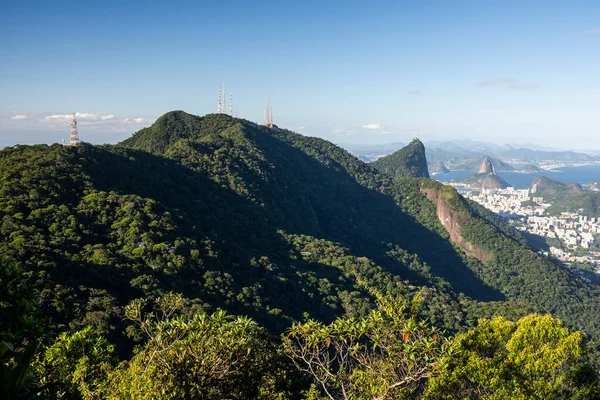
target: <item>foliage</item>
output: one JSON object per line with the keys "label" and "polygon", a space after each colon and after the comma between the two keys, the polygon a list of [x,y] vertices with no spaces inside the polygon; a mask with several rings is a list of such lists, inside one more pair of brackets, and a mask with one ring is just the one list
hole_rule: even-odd
{"label": "foliage", "polygon": [[[248,317],[232,317],[221,311],[211,314],[194,314],[190,316],[173,315],[183,302],[183,297],[175,295],[169,295],[158,299],[161,316],[157,320],[153,314],[142,315],[142,302],[134,301],[126,308],[127,317],[135,321],[148,336],[148,341],[140,351],[128,362],[123,363],[110,377],[110,383],[105,394],[106,398],[145,399],[149,398],[176,399],[190,398],[199,399],[285,398],[285,388],[279,387],[278,382],[283,374],[277,352],[264,330]],[[277,391],[280,396],[274,396]]]}
{"label": "foliage", "polygon": [[0,256],[0,397],[4,399],[13,399],[30,397],[36,393],[36,382],[32,376],[30,366],[38,346],[38,338],[41,334],[39,316],[33,302],[34,294],[34,289],[29,282],[26,272],[16,263]]}
{"label": "foliage", "polygon": [[[379,297],[382,310],[372,312],[366,317],[357,320],[352,318],[339,319],[328,325],[312,320],[304,323],[297,323],[292,326],[284,337],[284,348],[298,369],[310,375],[314,381],[313,393],[321,392],[330,399],[365,399],[404,398],[418,393],[431,373],[438,359],[445,351],[445,339],[437,329],[415,319],[414,315],[407,315],[405,303],[392,299]],[[419,301],[418,296],[413,306],[413,313]]]}
{"label": "foliage", "polygon": [[477,328],[458,336],[454,339],[449,353],[443,357],[439,364],[439,375],[433,377],[429,382],[425,399],[455,399],[470,398],[493,399],[539,399],[590,398],[599,395],[597,374],[588,366],[579,362],[584,353],[583,336],[580,332],[569,332],[567,328],[562,327],[561,321],[550,316],[532,314],[521,319],[517,322],[511,322],[499,317],[489,320],[482,320]]}
{"label": "foliage", "polygon": [[100,336],[89,326],[82,330],[71,334],[67,332],[61,334],[54,343],[42,352],[34,364],[35,369],[42,389],[40,394],[47,399],[58,399],[62,398],[75,399],[89,399],[96,398],[98,392],[105,383],[109,372],[116,362],[115,349],[106,339]]}

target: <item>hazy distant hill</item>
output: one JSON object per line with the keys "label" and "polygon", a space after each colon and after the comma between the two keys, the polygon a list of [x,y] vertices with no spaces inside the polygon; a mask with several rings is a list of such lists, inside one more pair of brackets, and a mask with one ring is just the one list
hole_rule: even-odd
{"label": "hazy distant hill", "polygon": [[444,174],[450,172],[450,171],[445,165],[443,162],[438,162],[431,165],[429,166],[429,170],[432,175],[440,174]]}
{"label": "hazy distant hill", "polygon": [[[532,167],[521,169],[516,168],[506,161],[510,161],[516,163],[533,165],[538,162],[545,161],[570,162],[581,162],[600,161],[600,156],[577,152],[546,149],[542,146],[532,146],[536,149],[522,148],[509,145],[500,146],[488,143],[465,140],[443,142],[437,141],[426,142],[426,151],[428,163],[430,170],[437,168],[438,163],[442,163],[452,171],[477,171],[482,159],[488,156],[492,159],[497,172],[523,171],[528,172],[534,171]],[[362,160],[369,162],[390,154],[402,147],[400,143],[391,143],[387,145],[342,145]]]}
{"label": "hazy distant hill", "polygon": [[543,176],[538,176],[531,182],[530,189],[531,195],[537,197],[541,197],[547,202],[552,203],[552,205],[548,210],[549,213],[558,214],[563,211],[576,211],[580,210],[583,214],[592,217],[600,217],[600,192],[585,189],[580,185],[576,183],[566,183],[555,181]]}

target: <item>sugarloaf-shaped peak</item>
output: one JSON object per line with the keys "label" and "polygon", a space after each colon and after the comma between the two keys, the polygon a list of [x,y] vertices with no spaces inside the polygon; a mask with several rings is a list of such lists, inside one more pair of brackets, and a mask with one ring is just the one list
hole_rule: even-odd
{"label": "sugarloaf-shaped peak", "polygon": [[408,145],[397,151],[372,163],[373,166],[383,172],[395,177],[422,177],[429,178],[429,175],[425,151],[425,147],[419,139],[415,137]]}
{"label": "sugarloaf-shaped peak", "polygon": [[482,162],[479,168],[478,172],[479,174],[484,173],[482,174],[491,173],[496,174],[496,171],[494,166],[490,157],[485,157]]}
{"label": "sugarloaf-shaped peak", "polygon": [[162,154],[172,145],[179,140],[184,139],[196,138],[211,133],[223,131],[240,120],[234,118],[225,114],[208,114],[202,117],[190,114],[180,110],[168,112],[157,119],[150,127],[144,128],[137,132],[130,138],[123,141],[118,145],[122,146],[145,150],[157,154]]}

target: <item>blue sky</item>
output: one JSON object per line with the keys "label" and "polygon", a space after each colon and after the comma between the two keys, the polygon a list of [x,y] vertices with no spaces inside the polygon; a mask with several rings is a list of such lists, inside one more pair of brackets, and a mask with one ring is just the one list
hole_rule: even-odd
{"label": "blue sky", "polygon": [[221,81],[239,104],[240,117],[261,122],[265,97],[271,93],[275,123],[308,135],[321,136],[336,142],[379,143],[408,140],[415,135],[427,139],[469,138],[499,143],[532,142],[567,148],[600,148],[600,1],[313,1],[292,2],[280,1],[175,1],[152,4],[106,0],[82,2],[52,1],[10,1],[0,4],[0,146],[18,143],[55,142],[69,135],[68,113],[79,112],[81,139],[95,143],[120,141],[167,111],[177,109],[200,115],[216,111],[216,92]]}

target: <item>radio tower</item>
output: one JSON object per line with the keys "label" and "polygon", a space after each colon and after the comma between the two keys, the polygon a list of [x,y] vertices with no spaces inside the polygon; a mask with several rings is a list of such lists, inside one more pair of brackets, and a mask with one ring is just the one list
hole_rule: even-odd
{"label": "radio tower", "polygon": [[218,93],[218,109],[217,113],[221,113],[221,89],[219,86]]}
{"label": "radio tower", "polygon": [[235,108],[235,114],[236,118],[239,118],[238,106],[238,102],[236,99]]}
{"label": "radio tower", "polygon": [[230,116],[234,117],[233,116],[233,99],[231,94],[230,96]]}
{"label": "radio tower", "polygon": [[79,138],[78,134],[76,116],[76,112],[71,115],[73,116],[71,125],[70,144],[72,146],[77,146],[79,143]]}
{"label": "radio tower", "polygon": [[222,108],[220,112],[224,114],[226,114],[226,109],[227,99],[226,95],[225,86],[223,82],[223,87],[222,91],[223,97]]}
{"label": "radio tower", "polygon": [[273,127],[273,119],[272,112],[271,99],[271,95],[267,96],[267,100],[265,108],[265,114],[264,125],[271,128]]}

